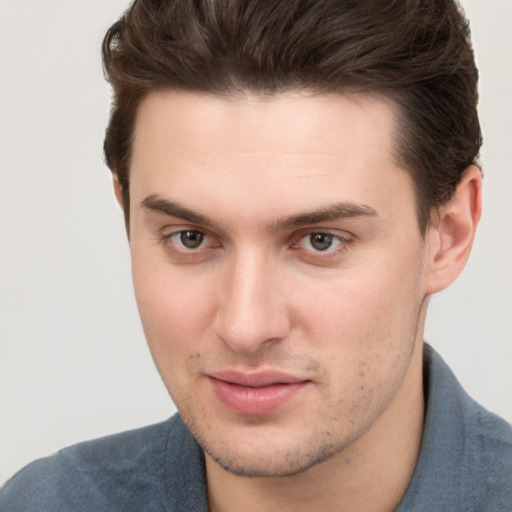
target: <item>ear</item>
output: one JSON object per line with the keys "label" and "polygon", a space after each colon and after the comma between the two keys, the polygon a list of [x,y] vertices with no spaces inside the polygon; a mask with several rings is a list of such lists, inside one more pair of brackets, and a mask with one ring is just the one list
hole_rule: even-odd
{"label": "ear", "polygon": [[119,205],[124,212],[123,192],[122,187],[119,181],[117,174],[113,172],[112,175],[113,186],[114,194]]}
{"label": "ear", "polygon": [[480,169],[473,165],[466,169],[450,200],[440,207],[435,224],[429,230],[427,235],[429,244],[427,271],[427,293],[431,294],[441,291],[452,283],[460,274],[465,266],[470,254],[477,226],[481,215],[482,205],[482,177]]}

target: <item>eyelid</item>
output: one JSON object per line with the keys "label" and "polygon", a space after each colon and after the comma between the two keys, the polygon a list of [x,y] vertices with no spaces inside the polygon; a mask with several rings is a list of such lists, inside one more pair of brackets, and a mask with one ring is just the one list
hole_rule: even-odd
{"label": "eyelid", "polygon": [[[328,228],[310,227],[312,228],[306,228],[294,234],[290,246],[293,250],[302,251],[310,258],[318,260],[332,258],[339,256],[342,252],[346,251],[353,242],[355,237],[351,234],[345,231],[341,232],[339,230]],[[325,234],[337,239],[340,243],[332,249],[328,249],[324,251],[318,250],[313,250],[300,247],[301,240],[313,234]]]}
{"label": "eyelid", "polygon": [[[160,241],[164,249],[170,257],[178,261],[187,262],[199,261],[207,257],[211,250],[216,249],[222,245],[216,237],[207,230],[197,226],[184,224],[182,225],[166,226],[160,230]],[[204,242],[199,248],[186,248],[172,238],[186,231],[192,231],[201,233],[204,237]]]}
{"label": "eyelid", "polygon": [[[224,245],[219,237],[208,230],[196,225],[186,224],[180,225],[166,225],[160,231],[160,241],[164,249],[170,257],[186,263],[189,259],[191,263],[211,258],[218,248],[222,248]],[[305,259],[319,262],[323,260],[327,263],[331,260],[338,258],[352,245],[356,237],[351,233],[334,228],[325,228],[314,226],[301,229],[292,233],[287,244],[288,248],[297,253],[301,253]],[[340,242],[333,249],[329,248],[323,251],[301,247],[301,240],[313,234],[323,234],[331,236]],[[204,243],[200,246],[196,248],[186,248],[172,238],[186,231],[195,231],[204,234]]]}
{"label": "eyelid", "polygon": [[[324,233],[320,232],[318,233],[314,232],[304,236],[299,240],[299,244],[304,242],[312,246],[306,250],[312,250],[312,252],[319,252],[323,253],[332,252],[340,245],[344,242],[344,239],[336,235],[333,235],[329,233]],[[331,245],[323,250],[315,248],[312,239],[315,235],[323,235],[329,238],[331,242]]]}
{"label": "eyelid", "polygon": [[174,228],[165,233],[162,229],[161,238],[164,239],[169,239],[173,237],[182,233],[189,232],[195,232],[199,233],[203,235],[205,239],[211,239],[215,237],[206,230],[201,229],[193,227],[180,227],[178,228]]}
{"label": "eyelid", "polygon": [[214,237],[209,230],[194,225],[188,224],[177,224],[175,225],[167,225],[163,227],[159,230],[161,240],[162,239],[168,239],[177,234],[189,231],[198,232],[202,234],[206,237],[212,238]]}
{"label": "eyelid", "polygon": [[[203,248],[207,243],[210,237],[206,234],[198,230],[187,229],[181,230],[170,234],[166,236],[166,240],[172,241],[175,244],[180,247],[180,249],[186,252],[199,250]],[[199,246],[195,247],[186,247],[180,237],[185,233],[196,233],[202,236]]]}
{"label": "eyelid", "polygon": [[292,237],[295,240],[299,240],[310,235],[315,234],[323,234],[332,236],[337,238],[343,241],[352,241],[355,237],[354,235],[346,231],[333,228],[311,227],[309,228],[305,228],[293,234]]}

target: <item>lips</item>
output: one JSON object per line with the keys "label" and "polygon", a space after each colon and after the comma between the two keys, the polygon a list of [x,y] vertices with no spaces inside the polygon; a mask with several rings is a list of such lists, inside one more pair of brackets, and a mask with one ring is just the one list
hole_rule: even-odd
{"label": "lips", "polygon": [[246,373],[234,371],[222,371],[209,374],[208,377],[214,393],[221,403],[233,412],[245,415],[261,415],[268,414],[283,406],[307,386],[311,382],[302,378],[275,371],[268,371],[253,373]]}

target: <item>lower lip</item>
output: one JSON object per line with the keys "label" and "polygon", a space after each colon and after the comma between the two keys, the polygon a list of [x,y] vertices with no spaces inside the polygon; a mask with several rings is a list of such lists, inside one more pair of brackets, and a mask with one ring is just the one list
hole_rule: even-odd
{"label": "lower lip", "polygon": [[210,378],[210,382],[217,397],[227,408],[237,413],[247,415],[260,415],[269,414],[285,404],[301,391],[308,384],[308,380],[295,383],[281,384],[275,384],[259,387],[251,387],[234,384],[221,380]]}

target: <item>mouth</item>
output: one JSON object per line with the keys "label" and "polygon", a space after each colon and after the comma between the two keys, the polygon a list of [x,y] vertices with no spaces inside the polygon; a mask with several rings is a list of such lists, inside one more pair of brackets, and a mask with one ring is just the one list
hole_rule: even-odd
{"label": "mouth", "polygon": [[233,371],[214,372],[207,376],[217,399],[226,407],[232,411],[239,414],[253,416],[269,414],[283,406],[303,390],[311,381],[302,378],[276,371],[265,371],[253,373],[248,373]]}

